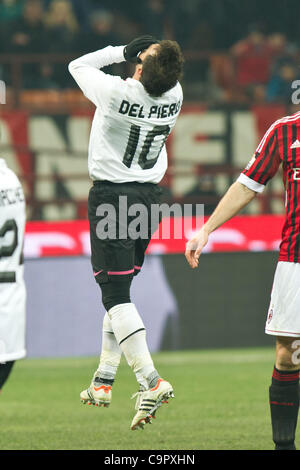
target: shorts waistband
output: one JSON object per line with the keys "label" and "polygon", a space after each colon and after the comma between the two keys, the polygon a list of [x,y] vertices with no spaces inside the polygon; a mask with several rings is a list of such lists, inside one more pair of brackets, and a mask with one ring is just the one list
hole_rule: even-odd
{"label": "shorts waistband", "polygon": [[139,182],[133,181],[135,182],[131,182],[117,183],[106,180],[94,180],[93,183],[94,186],[115,186],[113,187],[122,186],[126,186],[137,187],[141,188],[141,186],[144,187],[157,187],[157,184],[155,183],[145,182],[146,183]]}

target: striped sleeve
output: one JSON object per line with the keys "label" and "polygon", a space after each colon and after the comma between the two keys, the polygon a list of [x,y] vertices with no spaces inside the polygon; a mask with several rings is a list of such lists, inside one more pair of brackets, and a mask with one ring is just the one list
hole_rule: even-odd
{"label": "striped sleeve", "polygon": [[238,179],[238,181],[254,191],[259,192],[263,191],[268,181],[276,174],[281,162],[278,141],[278,129],[275,122],[268,130],[259,144],[252,158]]}

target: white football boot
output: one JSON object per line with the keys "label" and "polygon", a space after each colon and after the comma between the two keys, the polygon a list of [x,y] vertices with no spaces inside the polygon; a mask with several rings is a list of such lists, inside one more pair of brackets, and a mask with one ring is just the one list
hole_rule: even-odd
{"label": "white football boot", "polygon": [[142,384],[138,384],[140,385],[138,392],[134,393],[131,398],[132,399],[136,398],[135,409],[136,410],[138,411],[139,407],[141,403],[143,393],[147,390]]}
{"label": "white football boot", "polygon": [[90,386],[88,389],[84,390],[80,393],[80,399],[83,404],[89,403],[87,404],[101,407],[102,406],[107,407],[110,405],[112,398],[112,386],[104,384],[96,380],[98,379],[96,371],[93,378]]}
{"label": "white football boot", "polygon": [[168,403],[168,398],[174,398],[173,388],[170,383],[160,378],[154,388],[142,392],[141,396],[137,395],[137,402],[139,402],[138,410],[132,421],[131,426],[131,430],[143,429],[145,424],[151,423],[151,418],[155,418],[155,414],[158,408],[164,403]]}

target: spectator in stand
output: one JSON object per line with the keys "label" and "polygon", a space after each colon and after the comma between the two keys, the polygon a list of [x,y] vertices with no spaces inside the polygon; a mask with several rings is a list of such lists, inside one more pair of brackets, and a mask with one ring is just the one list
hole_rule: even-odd
{"label": "spectator in stand", "polygon": [[0,23],[4,23],[10,21],[15,20],[21,17],[23,8],[24,1],[20,0],[1,0],[0,3]]}
{"label": "spectator in stand", "polygon": [[77,35],[79,32],[79,25],[76,19],[70,0],[52,0],[49,6],[49,8],[45,15],[45,24],[47,28],[49,45],[48,50],[49,52],[64,53],[68,53],[75,52],[76,48]]}
{"label": "spectator in stand", "polygon": [[[90,0],[70,0],[72,4],[72,7],[78,23],[80,23],[80,28],[83,29],[87,29],[89,24],[89,16],[93,8],[92,1]],[[49,9],[49,5],[51,4],[52,0],[43,0],[44,9],[47,10]]]}
{"label": "spectator in stand", "polygon": [[[23,7],[22,16],[18,19],[7,23],[2,29],[5,40],[2,41],[4,48],[3,52],[18,54],[44,53],[47,48],[47,43],[45,30],[43,22],[43,10],[41,0],[27,0]],[[40,68],[38,64],[33,63],[31,64],[24,64],[22,69],[23,73],[23,88],[34,88],[39,80],[39,74]]]}
{"label": "spectator in stand", "polygon": [[46,44],[45,30],[43,22],[43,10],[41,0],[27,0],[24,6],[21,17],[13,22],[7,24],[6,31],[5,51],[9,53],[24,53],[26,54],[43,52],[47,49]]}
{"label": "spectator in stand", "polygon": [[267,86],[266,96],[267,102],[280,102],[286,104],[290,104],[292,95],[294,91],[292,87],[292,81],[300,79],[300,75],[293,61],[289,61],[281,64],[279,67],[274,73],[269,82]]}
{"label": "spectator in stand", "polygon": [[[103,48],[110,45],[115,46],[126,43],[123,38],[119,33],[120,29],[116,24],[117,19],[111,11],[102,9],[100,10],[96,10],[90,14],[90,23],[88,31],[82,31],[78,38],[77,51],[82,54],[88,53],[91,51]],[[110,73],[115,75],[124,76],[126,73],[126,66],[129,64],[121,63],[119,64],[113,64],[106,67],[106,73]]]}
{"label": "spectator in stand", "polygon": [[76,50],[80,53],[85,54],[91,51],[103,48],[110,45],[115,46],[120,44],[121,42],[120,38],[116,32],[114,26],[114,15],[110,11],[106,10],[97,10],[92,12],[90,16],[90,22],[88,31],[83,31],[78,37]]}
{"label": "spectator in stand", "polygon": [[297,47],[293,44],[289,43],[285,34],[278,32],[269,35],[268,42],[272,52],[272,73],[277,73],[281,66],[288,63],[296,65]]}
{"label": "spectator in stand", "polygon": [[143,17],[140,19],[148,34],[150,34],[159,39],[167,38],[170,39],[167,29],[168,29],[167,18],[166,10],[165,5],[163,0],[148,0],[144,6],[142,11]]}
{"label": "spectator in stand", "polygon": [[[73,10],[72,3],[68,0],[54,0],[49,4],[49,8],[45,15],[45,23],[47,31],[48,43],[47,52],[59,54],[70,54],[76,52],[79,31],[79,25]],[[66,68],[65,63],[59,63],[52,66],[52,71],[47,70],[47,78],[62,88],[66,88],[73,87],[73,81],[66,72]]]}
{"label": "spectator in stand", "polygon": [[231,49],[231,53],[234,59],[235,65],[235,70],[236,84],[240,89],[245,90],[250,86],[255,84],[260,85],[268,82],[272,60],[272,50],[261,28],[255,25],[250,27],[248,36],[234,45]]}

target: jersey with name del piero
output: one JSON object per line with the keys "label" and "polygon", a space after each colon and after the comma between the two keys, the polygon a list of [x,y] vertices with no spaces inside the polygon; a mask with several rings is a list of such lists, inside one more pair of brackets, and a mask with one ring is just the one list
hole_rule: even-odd
{"label": "jersey with name del piero", "polygon": [[159,183],[165,174],[167,167],[167,153],[165,143],[175,124],[181,108],[183,96],[181,86],[179,82],[171,89],[160,97],[151,97],[146,91],[141,82],[131,78],[124,80],[117,76],[112,76],[111,90],[105,106],[97,107],[92,125],[89,149],[89,173],[92,180],[106,180],[117,183],[132,182],[144,182]]}

